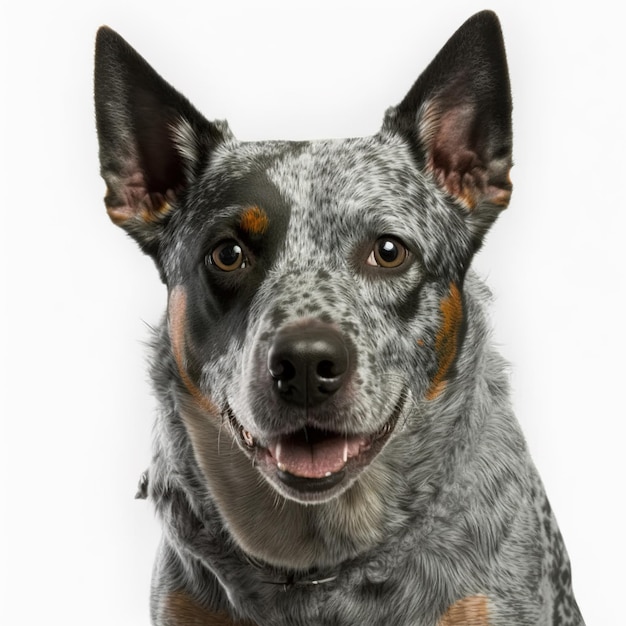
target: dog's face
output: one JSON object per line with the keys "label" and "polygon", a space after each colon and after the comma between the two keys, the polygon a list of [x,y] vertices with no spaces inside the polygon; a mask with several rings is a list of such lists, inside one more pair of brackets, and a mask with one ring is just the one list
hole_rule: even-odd
{"label": "dog's face", "polygon": [[387,112],[381,132],[373,137],[332,141],[247,143],[236,141],[225,122],[208,122],[111,30],[100,29],[96,62],[96,101],[102,172],[108,187],[106,202],[112,220],[127,230],[155,261],[168,288],[168,330],[175,391],[198,458],[204,457],[216,438],[233,439],[274,489],[286,498],[305,503],[326,502],[345,492],[373,465],[382,463],[386,444],[410,431],[421,403],[435,403],[453,382],[455,360],[464,338],[463,278],[483,235],[510,197],[511,133],[509,84],[499,24],[492,13],[482,13],[469,20],[451,39],[400,104]]}
{"label": "dog's face", "polygon": [[[181,212],[170,221],[172,240],[163,263],[171,289],[169,315],[173,347],[179,368],[189,379],[189,393],[211,397],[261,471],[285,497],[317,502],[345,490],[381,449],[409,405],[410,394],[427,394],[445,355],[437,353],[434,319],[439,318],[441,298],[457,299],[452,308],[460,308],[459,291],[450,292],[450,285],[460,283],[463,260],[455,257],[455,250],[470,254],[470,237],[459,215],[452,215],[461,229],[446,229],[447,212],[442,194],[431,191],[414,164],[411,153],[399,138],[391,134],[367,139],[299,144],[226,145],[215,152],[198,197],[198,211]],[[428,247],[428,233],[452,233],[443,253]],[[456,342],[461,316],[450,320],[450,342]],[[414,206],[430,203],[432,211],[415,216]],[[388,193],[403,180],[402,194]]]}

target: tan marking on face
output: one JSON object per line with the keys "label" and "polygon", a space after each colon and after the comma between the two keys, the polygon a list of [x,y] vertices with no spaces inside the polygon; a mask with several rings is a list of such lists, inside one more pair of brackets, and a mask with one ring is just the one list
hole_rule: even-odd
{"label": "tan marking on face", "polygon": [[173,354],[178,370],[184,385],[197,405],[211,415],[219,415],[219,411],[215,404],[199,389],[191,379],[187,371],[185,364],[186,294],[184,288],[180,285],[173,288],[170,293],[168,308],[168,318]]}
{"label": "tan marking on face", "polygon": [[253,206],[246,209],[241,216],[240,221],[240,228],[251,235],[261,235],[265,233],[269,224],[269,219],[265,211],[257,206]]}
{"label": "tan marking on face", "polygon": [[463,319],[462,296],[456,284],[451,283],[448,295],[441,300],[440,307],[442,318],[441,326],[435,339],[435,348],[439,364],[438,370],[433,377],[425,398],[432,400],[438,397],[446,387],[446,378],[456,356],[458,348],[458,335]]}
{"label": "tan marking on face", "polygon": [[206,609],[199,604],[189,595],[182,591],[177,591],[169,594],[165,601],[161,617],[163,623],[167,626],[254,626],[252,622],[235,620],[227,614],[223,612],[214,612]]}
{"label": "tan marking on face", "polygon": [[489,614],[488,601],[487,597],[480,595],[465,598],[458,601],[449,608],[439,621],[437,626],[489,626]]}

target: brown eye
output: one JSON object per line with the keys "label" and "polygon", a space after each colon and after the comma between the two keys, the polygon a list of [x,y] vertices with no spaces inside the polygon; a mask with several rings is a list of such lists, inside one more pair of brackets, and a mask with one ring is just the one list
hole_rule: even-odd
{"label": "brown eye", "polygon": [[206,259],[220,270],[228,272],[237,270],[246,267],[246,259],[240,245],[235,240],[229,240],[219,244]]}
{"label": "brown eye", "polygon": [[407,249],[398,241],[389,237],[383,237],[377,240],[367,260],[367,265],[376,266],[389,269],[398,267],[404,263],[408,255]]}

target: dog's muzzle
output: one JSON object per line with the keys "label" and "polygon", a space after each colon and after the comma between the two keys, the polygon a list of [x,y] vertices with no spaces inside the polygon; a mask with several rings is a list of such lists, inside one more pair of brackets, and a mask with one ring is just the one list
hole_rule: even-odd
{"label": "dog's muzzle", "polygon": [[259,470],[285,496],[304,502],[322,502],[347,489],[382,449],[393,431],[405,404],[406,394],[400,391],[390,402],[382,423],[374,432],[355,431],[353,422],[353,380],[356,368],[356,357],[353,346],[336,327],[317,320],[307,319],[285,326],[276,332],[267,350],[266,392],[274,397],[275,409],[283,420],[275,420],[270,428],[257,434],[246,429],[229,407],[228,412],[231,423],[238,433],[240,442]]}

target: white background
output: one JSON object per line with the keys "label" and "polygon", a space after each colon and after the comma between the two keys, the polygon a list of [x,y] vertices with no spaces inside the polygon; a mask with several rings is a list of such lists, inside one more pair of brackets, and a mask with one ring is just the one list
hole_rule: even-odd
{"label": "white background", "polygon": [[[105,215],[92,108],[92,58],[95,29],[104,22],[115,28],[210,119],[227,117],[239,138],[315,138],[375,133],[387,106],[398,102],[443,43],[468,16],[486,5],[475,1],[243,2],[150,1],[27,2],[3,4],[1,24],[1,196],[0,217],[1,291],[0,622],[4,624],[146,625],[150,571],[159,533],[149,502],[132,500],[137,477],[148,463],[154,406],[147,380],[143,343],[163,311],[165,294],[152,264]],[[571,555],[578,600],[589,626],[622,623],[626,560],[624,511],[625,332],[624,328],[625,122],[623,85],[626,59],[621,11],[616,1],[492,1],[505,31],[514,95],[515,161],[513,202],[491,233],[475,264],[494,290],[495,339],[512,365],[516,409],[557,515]]]}

